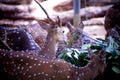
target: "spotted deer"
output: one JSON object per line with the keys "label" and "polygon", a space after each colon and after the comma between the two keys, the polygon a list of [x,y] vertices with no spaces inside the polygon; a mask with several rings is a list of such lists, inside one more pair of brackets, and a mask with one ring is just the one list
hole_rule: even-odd
{"label": "spotted deer", "polygon": [[[45,44],[40,52],[40,55],[43,55],[50,58],[56,58],[56,54],[59,46],[59,43],[62,43],[67,42],[67,35],[69,31],[69,28],[67,27],[62,27],[62,23],[59,17],[60,16],[58,16],[56,21],[54,21],[50,18],[48,14],[42,6],[37,0],[34,0],[42,9],[46,15],[48,19],[49,23],[49,24],[44,27],[47,31],[46,43]],[[38,39],[40,39],[39,37]],[[40,44],[39,42],[38,44]]]}
{"label": "spotted deer", "polygon": [[14,50],[18,51],[27,50],[36,50],[40,51],[40,48],[33,39],[31,35],[24,29],[19,28],[17,29],[13,29],[1,26],[0,27],[0,47],[1,49]]}
{"label": "spotted deer", "polygon": [[97,76],[102,74],[106,66],[105,54],[103,50],[102,49],[99,53],[99,55],[95,55],[92,51],[89,50],[89,55],[90,53],[91,59],[90,61],[86,66],[82,67],[78,67],[71,64],[61,59],[55,59],[45,58],[42,56],[40,57],[32,55],[30,55],[36,53],[33,51],[12,51],[1,49],[0,50],[0,67],[2,74],[3,74],[11,80],[94,80]]}
{"label": "spotted deer", "polygon": [[47,26],[49,27],[48,29],[48,33],[46,42],[43,48],[41,50],[40,48],[37,44],[33,39],[31,35],[26,31],[20,28],[18,29],[12,29],[0,27],[0,35],[1,33],[0,41],[1,39],[0,44],[1,42],[0,47],[0,48],[14,50],[20,50],[18,51],[27,50],[39,50],[39,55],[41,55],[52,58],[56,58],[56,54],[58,47],[59,43],[62,43],[67,42],[67,34],[69,31],[69,29],[67,28],[60,27],[57,25],[49,25],[52,27]]}
{"label": "spotted deer", "polygon": [[[0,47],[6,49],[6,46],[8,49],[17,50],[31,50],[29,49],[33,50],[31,44],[33,44],[32,43],[27,40],[34,41],[34,39],[36,43],[33,43],[35,44],[42,48],[39,54],[40,55],[46,56],[48,57],[55,58],[56,56],[56,54],[55,54],[57,50],[59,43],[66,41],[67,41],[67,35],[68,31],[69,31],[67,27],[61,27],[61,22],[58,16],[58,20],[57,23],[54,21],[50,19],[49,15],[45,12],[48,18],[50,24],[42,23],[39,25],[33,20],[31,21],[32,23],[35,22],[35,25],[29,23],[29,25],[24,27],[23,26],[19,26],[19,28],[15,27],[19,25],[14,25],[18,23],[14,23],[6,24],[7,25],[3,24],[0,25],[2,25],[1,28],[2,30],[1,30],[0,34],[1,38],[1,43],[5,42],[4,43],[4,44]],[[10,11],[12,11],[12,9],[15,13],[16,12],[15,10],[16,8],[21,11],[25,11],[20,9],[22,8],[18,7],[20,6],[15,7],[17,6],[12,6],[11,8],[10,6]],[[24,28],[26,29],[26,33],[25,31],[22,32],[18,32],[23,29]],[[24,36],[24,32],[25,33],[29,34],[29,36]],[[43,27],[44,25],[44,29],[45,27],[47,31],[46,31],[40,27]],[[3,28],[3,25],[5,25],[5,27],[6,27],[3,31],[2,26]],[[27,38],[31,35],[33,37],[30,39]],[[5,38],[7,35],[7,39],[6,37],[5,40],[4,41],[4,36]],[[6,30],[7,28],[11,30]],[[22,37],[22,39],[20,39],[18,38]],[[9,7],[7,4],[6,7]],[[45,9],[41,7],[43,10]],[[32,46],[35,48],[37,47]],[[10,25],[11,25],[13,26],[11,27]],[[5,22],[8,23],[10,22]],[[22,25],[24,24],[19,24]],[[19,34],[16,33],[21,33]],[[3,5],[2,7],[4,7]],[[28,45],[29,43],[30,45]],[[4,33],[5,32],[7,33]]]}

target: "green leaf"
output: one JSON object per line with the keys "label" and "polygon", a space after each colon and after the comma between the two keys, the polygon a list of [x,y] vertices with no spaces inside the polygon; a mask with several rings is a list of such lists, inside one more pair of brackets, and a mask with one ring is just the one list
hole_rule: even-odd
{"label": "green leaf", "polygon": [[67,43],[68,46],[71,46],[72,44],[71,40],[70,42],[69,40]]}
{"label": "green leaf", "polygon": [[77,34],[76,33],[72,33],[74,34],[72,35],[73,39],[77,39]]}
{"label": "green leaf", "polygon": [[91,44],[84,44],[83,46],[82,44],[82,49],[87,49],[91,47]]}
{"label": "green leaf", "polygon": [[92,48],[90,49],[94,49],[101,50],[102,47],[99,45],[95,45],[90,47]]}
{"label": "green leaf", "polygon": [[109,42],[107,49],[106,47],[106,52],[111,53],[115,51],[117,49],[118,49],[119,46],[111,36],[109,38],[108,36]]}
{"label": "green leaf", "polygon": [[119,55],[120,55],[120,51],[119,50],[115,50],[116,54]]}
{"label": "green leaf", "polygon": [[113,65],[118,66],[120,65],[120,63],[118,62],[111,62]]}
{"label": "green leaf", "polygon": [[120,69],[118,67],[114,66],[113,65],[112,70],[118,74],[120,74]]}
{"label": "green leaf", "polygon": [[108,60],[112,59],[112,56],[111,56],[107,58],[110,59]]}

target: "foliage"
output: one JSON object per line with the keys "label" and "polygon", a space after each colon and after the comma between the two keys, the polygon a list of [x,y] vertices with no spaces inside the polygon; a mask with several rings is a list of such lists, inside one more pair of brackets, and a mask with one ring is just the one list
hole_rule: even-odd
{"label": "foliage", "polygon": [[93,44],[90,43],[82,45],[82,48],[80,50],[73,48],[66,49],[63,53],[64,54],[59,55],[59,58],[63,59],[77,66],[85,66],[89,61],[90,60],[87,49],[90,48],[95,54],[99,54],[97,53],[102,49],[106,52],[106,56],[107,66],[111,68],[114,72],[120,74],[120,61],[119,63],[120,59],[120,45],[118,45],[116,41],[115,41],[113,37],[109,36],[108,39],[108,41],[105,41],[101,39],[99,39]]}
{"label": "foliage", "polygon": [[59,58],[63,59],[77,66],[85,66],[89,61],[88,53],[85,51],[78,51],[78,50],[71,48],[73,49],[66,49],[63,54],[59,55]]}
{"label": "foliage", "polygon": [[74,34],[72,35],[73,39],[77,39],[77,34],[76,33],[72,33]]}
{"label": "foliage", "polygon": [[108,36],[108,46],[106,48],[107,57],[106,55],[107,59],[107,62],[109,68],[110,66],[112,70],[117,73],[120,74],[120,61],[119,63],[120,59],[120,45],[118,45],[114,39],[113,37],[112,39],[111,35],[109,38]]}
{"label": "foliage", "polygon": [[109,35],[108,40],[107,42],[101,40],[102,42],[98,44],[104,49],[104,50],[106,53],[107,66],[110,67],[111,67],[112,70],[116,73],[120,74],[120,61],[119,63],[120,59],[120,44],[119,46],[116,40],[115,42],[115,40],[111,35],[110,37]]}

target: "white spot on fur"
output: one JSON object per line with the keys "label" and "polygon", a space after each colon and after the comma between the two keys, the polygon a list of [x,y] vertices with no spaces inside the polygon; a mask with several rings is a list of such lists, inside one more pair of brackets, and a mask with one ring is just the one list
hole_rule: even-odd
{"label": "white spot on fur", "polygon": [[70,78],[69,74],[67,77],[68,78]]}

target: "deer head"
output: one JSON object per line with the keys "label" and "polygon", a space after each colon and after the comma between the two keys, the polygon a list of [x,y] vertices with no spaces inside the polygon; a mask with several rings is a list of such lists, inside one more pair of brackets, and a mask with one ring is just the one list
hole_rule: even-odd
{"label": "deer head", "polygon": [[89,64],[91,63],[93,66],[96,66],[95,70],[96,68],[96,75],[99,75],[103,73],[106,66],[107,66],[106,63],[106,56],[104,50],[100,50],[98,54],[98,56],[93,53],[92,50],[89,49],[88,51],[91,58],[91,62]]}
{"label": "deer head", "polygon": [[59,59],[54,59],[44,58],[43,56],[39,56],[31,55],[32,54],[37,53],[33,51],[12,51],[0,49],[0,67],[1,71],[5,74],[6,77],[8,77],[13,80],[93,80],[94,78],[102,73],[103,73],[104,69],[105,69],[106,65],[104,57],[103,57],[105,53],[102,51],[100,51],[99,57],[98,55],[94,55],[90,50],[91,60],[86,66],[82,67],[78,67],[71,64],[63,60]]}
{"label": "deer head", "polygon": [[[62,22],[60,20],[59,15],[57,19],[59,20],[55,22],[54,22],[51,24],[49,25],[51,25],[49,29],[48,30],[48,37],[50,33],[54,33],[51,35],[56,35],[54,36],[56,40],[56,41],[61,42],[66,42],[67,40],[67,35],[69,31],[69,28],[67,27],[62,27]],[[57,23],[56,24],[56,22],[57,22]]]}
{"label": "deer head", "polygon": [[77,28],[73,28],[75,27],[69,22],[68,21],[66,25],[70,30],[70,31],[68,35],[68,38],[71,44],[70,46],[75,47],[81,48],[80,47],[82,46],[84,37],[83,32],[84,26],[83,22],[80,22],[79,26]]}

